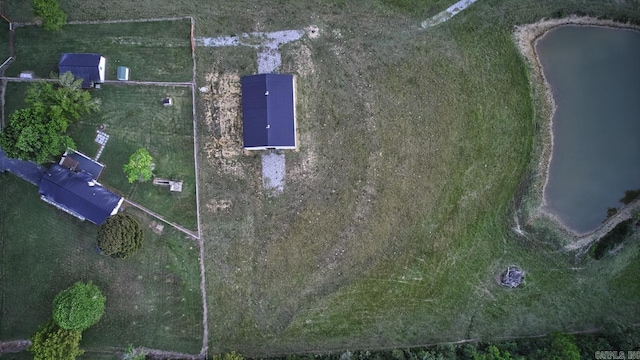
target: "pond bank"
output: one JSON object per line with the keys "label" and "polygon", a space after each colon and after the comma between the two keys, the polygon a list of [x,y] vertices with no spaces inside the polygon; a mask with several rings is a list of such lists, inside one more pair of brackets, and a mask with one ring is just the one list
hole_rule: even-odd
{"label": "pond bank", "polygon": [[568,242],[564,248],[568,250],[585,250],[595,241],[605,234],[616,225],[632,216],[633,210],[640,209],[640,201],[636,201],[619,210],[617,214],[606,220],[603,225],[588,233],[580,234],[566,227],[555,214],[551,213],[547,208],[544,194],[548,181],[548,175],[551,162],[554,139],[552,130],[553,118],[556,108],[551,88],[544,74],[536,49],[537,41],[550,30],[561,26],[568,25],[596,26],[620,29],[640,30],[640,26],[595,18],[571,16],[565,18],[548,20],[544,19],[536,23],[517,26],[513,34],[516,44],[528,64],[535,118],[540,128],[535,136],[538,143],[536,150],[537,163],[534,170],[535,174],[534,178],[529,185],[527,200],[535,205],[524,211],[524,223],[533,224],[540,220],[547,219],[554,223],[556,228],[563,234]]}

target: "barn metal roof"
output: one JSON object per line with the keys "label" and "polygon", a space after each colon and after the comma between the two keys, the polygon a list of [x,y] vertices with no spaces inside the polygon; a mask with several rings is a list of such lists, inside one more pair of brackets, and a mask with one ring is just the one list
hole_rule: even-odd
{"label": "barn metal roof", "polygon": [[82,88],[90,88],[92,84],[101,80],[100,77],[99,64],[102,56],[100,54],[90,53],[63,53],[59,65],[59,73],[62,74],[66,72],[71,72],[75,78],[83,78]]}
{"label": "barn metal roof", "polygon": [[244,147],[248,149],[254,149],[277,148],[284,149],[296,147],[296,131],[294,77],[289,74],[261,74],[243,77],[241,81],[242,89],[243,135]]}

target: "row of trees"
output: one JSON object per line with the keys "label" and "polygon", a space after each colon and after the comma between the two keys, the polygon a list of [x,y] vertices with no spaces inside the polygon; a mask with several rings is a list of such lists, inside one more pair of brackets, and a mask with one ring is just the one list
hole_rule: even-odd
{"label": "row of trees", "polygon": [[[317,355],[290,355],[271,359],[300,360],[429,360],[567,360],[593,359],[606,354],[611,351],[617,354],[640,350],[640,328],[633,325],[624,325],[618,322],[607,323],[602,333],[577,334],[573,335],[564,333],[556,332],[543,337],[514,339],[509,341],[490,343],[472,343],[440,345],[431,347],[401,348],[390,350],[373,350],[349,351],[339,354]],[[213,359],[221,359],[224,357],[218,356]]]}
{"label": "row of trees", "polygon": [[32,343],[29,349],[33,356],[34,360],[72,360],[83,353],[79,346],[83,331],[97,323],[104,314],[106,299],[98,287],[90,282],[77,282],[70,287],[56,295],[53,302],[53,311],[52,318],[31,337]]}

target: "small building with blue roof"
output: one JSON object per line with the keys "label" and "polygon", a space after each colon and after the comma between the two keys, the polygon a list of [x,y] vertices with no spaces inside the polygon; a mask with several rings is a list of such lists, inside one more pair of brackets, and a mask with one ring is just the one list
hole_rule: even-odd
{"label": "small building with blue roof", "polygon": [[290,74],[260,74],[249,76],[245,76],[241,78],[242,94],[243,140],[244,148],[248,150],[283,149],[295,149],[297,145],[296,140],[295,82],[294,76]]}
{"label": "small building with blue roof", "polygon": [[58,66],[59,68],[59,74],[63,74],[67,72],[71,72],[77,80],[79,78],[83,79],[82,88],[91,88],[96,87],[96,84],[104,83],[105,79],[106,63],[106,59],[99,54],[91,53],[63,53]]}

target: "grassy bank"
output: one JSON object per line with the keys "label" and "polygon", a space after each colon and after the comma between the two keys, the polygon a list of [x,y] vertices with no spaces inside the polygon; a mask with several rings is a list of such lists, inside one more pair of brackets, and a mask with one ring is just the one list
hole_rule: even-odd
{"label": "grassy bank", "polygon": [[199,352],[202,326],[201,320],[202,312],[196,245],[182,235],[167,228],[162,235],[155,235],[148,227],[150,220],[137,213],[132,213],[141,220],[145,231],[145,243],[139,252],[128,260],[114,259],[100,255],[95,250],[96,226],[87,222],[82,222],[40,200],[36,188],[10,174],[0,174],[0,208],[1,296],[0,336],[3,340],[28,338],[51,317],[51,304],[55,295],[78,280],[92,281],[101,288],[107,299],[105,315],[101,321],[83,334],[82,347],[91,350],[104,350],[114,348],[125,348],[129,343],[176,351]]}

